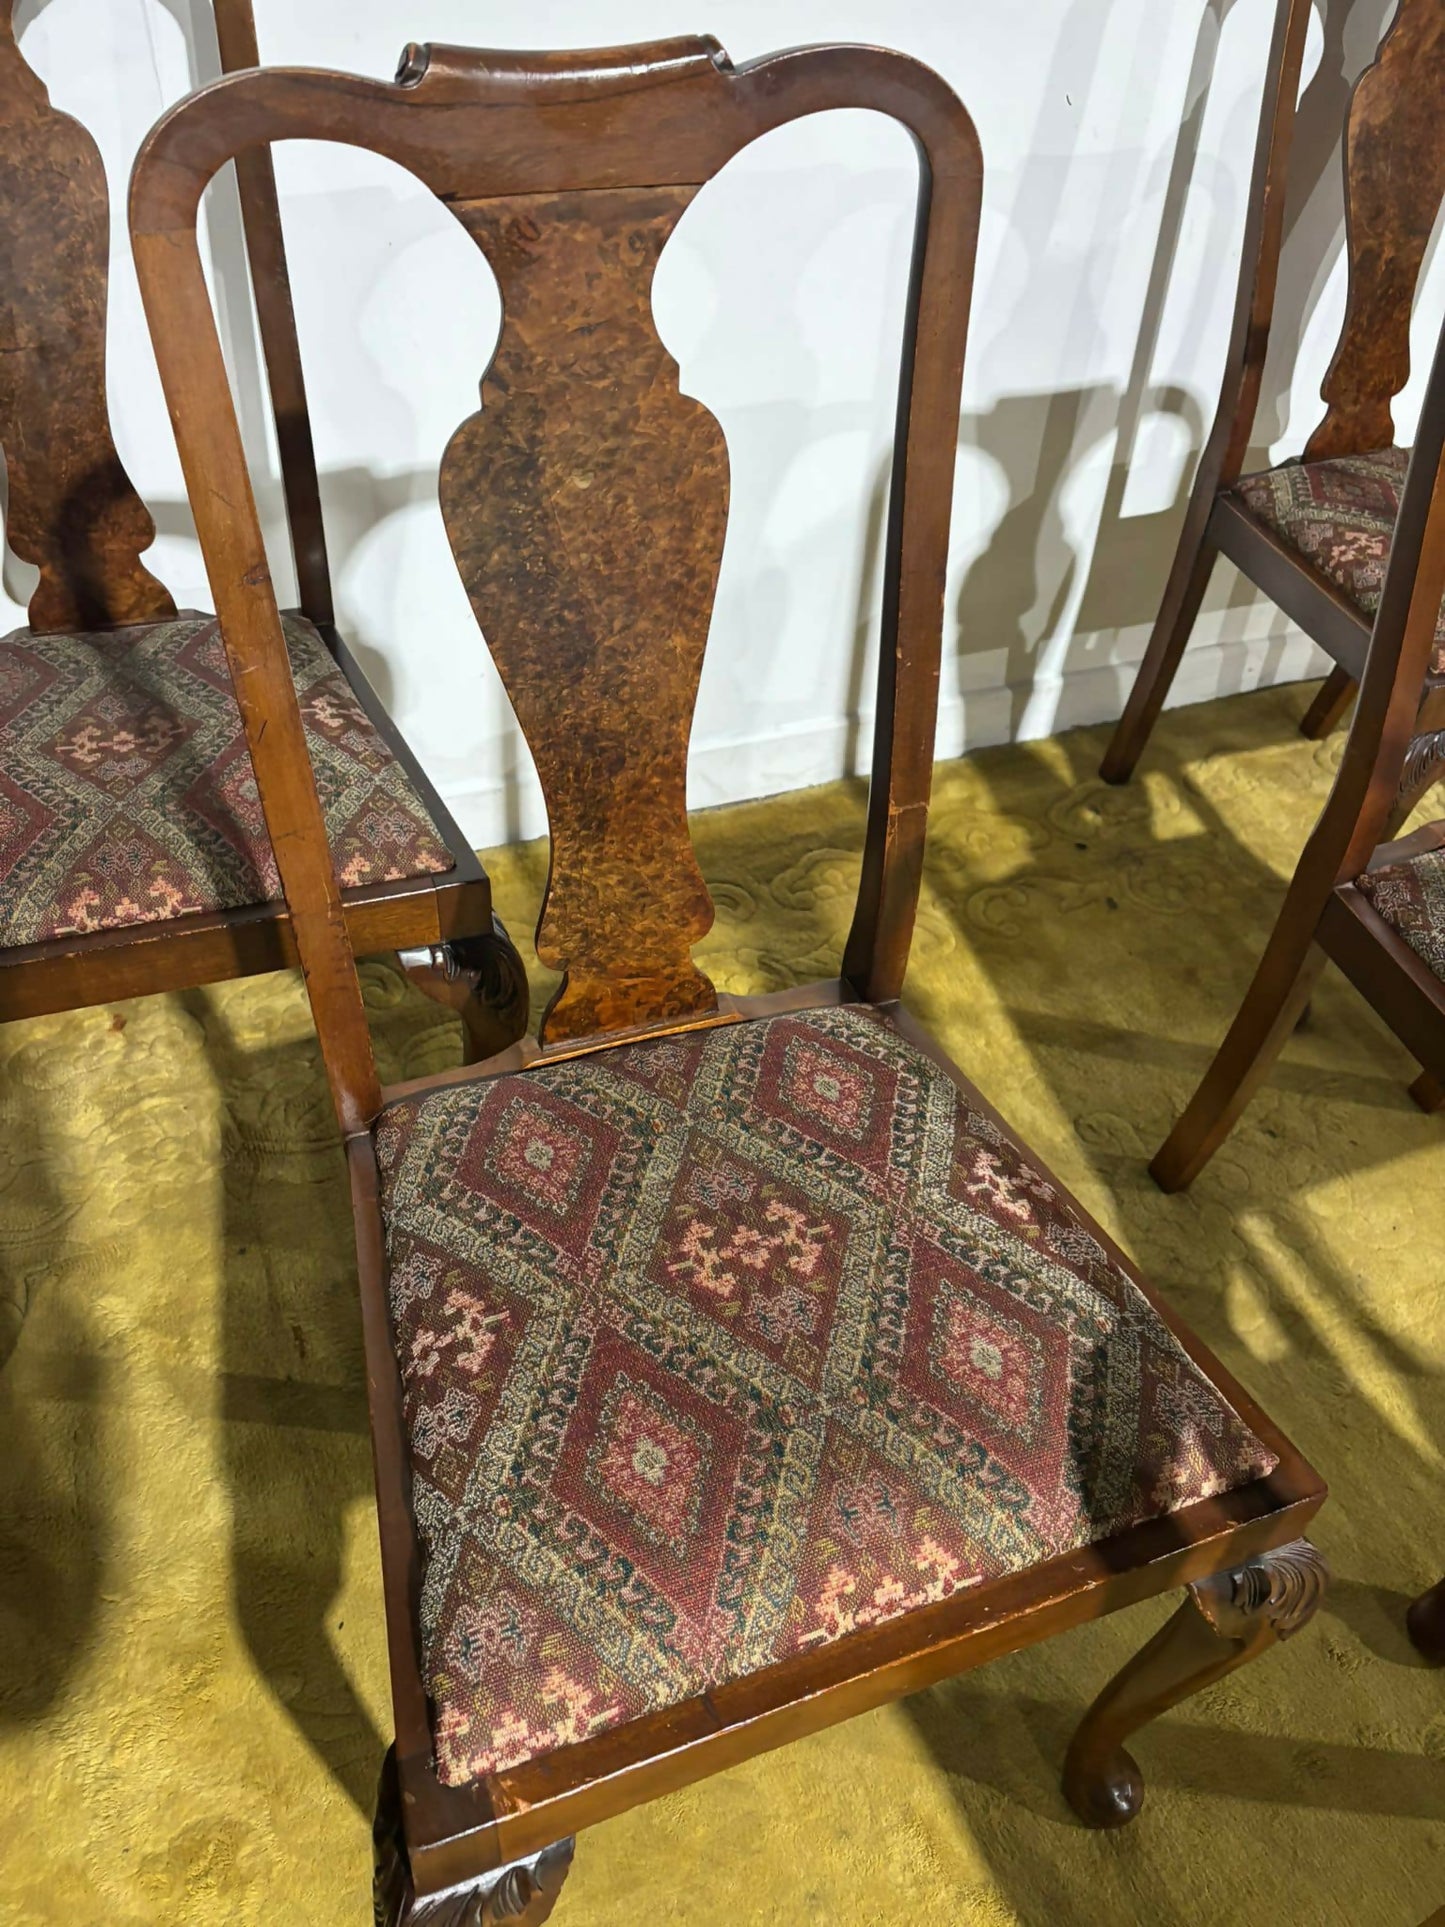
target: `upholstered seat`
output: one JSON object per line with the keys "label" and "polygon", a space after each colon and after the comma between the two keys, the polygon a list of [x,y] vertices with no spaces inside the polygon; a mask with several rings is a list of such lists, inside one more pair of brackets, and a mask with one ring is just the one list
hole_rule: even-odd
{"label": "upholstered seat", "polygon": [[1355,887],[1440,980],[1445,981],[1445,849],[1432,849],[1357,877]]}
{"label": "upholstered seat", "polygon": [[378,1137],[393,1314],[425,1567],[420,1616],[440,1778],[452,1785],[505,1768],[808,1649],[1255,1479],[1276,1464],[1062,1197],[930,1059],[864,1007],[772,1018],[630,1046],[401,1101],[382,1114]]}
{"label": "upholstered seat", "polygon": [[[1300,555],[1372,619],[1378,608],[1409,460],[1409,451],[1393,446],[1373,453],[1307,463],[1296,461],[1239,480],[1233,489],[1253,516]],[[1432,661],[1432,673],[1445,675],[1445,608],[1442,604]]]}
{"label": "upholstered seat", "polygon": [[[0,947],[11,948],[55,937],[273,901],[281,892],[218,630],[213,619],[190,614],[171,621],[96,634],[42,635],[20,630],[0,642]],[[287,617],[287,640],[338,873],[347,886],[446,872],[454,861],[406,775],[363,710],[314,628],[303,619]]]}

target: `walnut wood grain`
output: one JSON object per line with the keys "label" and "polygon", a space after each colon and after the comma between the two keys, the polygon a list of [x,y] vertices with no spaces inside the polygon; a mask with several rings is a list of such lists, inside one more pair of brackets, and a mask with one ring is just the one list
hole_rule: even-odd
{"label": "walnut wood grain", "polygon": [[[329,624],[333,619],[333,604],[319,483],[272,156],[266,147],[239,153],[235,162],[238,197],[277,440],[277,448],[301,609],[314,623]],[[251,0],[212,0],[222,71],[235,72],[261,65]]]}
{"label": "walnut wood grain", "polygon": [[[0,436],[9,472],[9,531],[15,551],[42,569],[30,614],[41,631],[118,627],[175,614],[170,596],[137,559],[154,530],[116,455],[107,413],[105,339],[110,220],[101,158],[86,131],[56,109],[16,46],[11,5],[0,0]],[[452,963],[451,940],[476,942],[455,969],[417,973],[421,987],[459,1011],[472,1054],[494,1051],[526,1027],[520,961],[493,927],[489,884],[472,852],[335,630],[324,623],[325,641],[391,757],[402,766],[453,856],[449,873],[345,893],[347,925],[361,951],[431,946]],[[0,949],[0,1022],[233,977],[295,962],[287,912],[271,903]],[[269,151],[239,156],[238,179],[302,596],[313,617],[329,613],[319,495]],[[234,69],[258,64],[250,0],[214,0],[222,65]]]}
{"label": "walnut wood grain", "polygon": [[680,394],[676,366],[655,332],[650,296],[655,263],[694,189],[671,187],[487,200],[457,210],[499,278],[505,321],[479,411],[457,430],[441,463],[440,502],[459,569],[535,760],[548,811],[552,863],[536,937],[540,960],[565,975],[539,1030],[543,1045],[716,1008],[715,988],[691,960],[691,946],[712,926],[713,908],[691,847],[686,808],[686,754],[727,520],[727,453],[720,425],[701,404]]}
{"label": "walnut wood grain", "polygon": [[1374,62],[1355,85],[1345,131],[1345,189],[1348,271],[1347,311],[1341,338],[1321,389],[1328,413],[1305,447],[1306,461],[1375,451],[1394,441],[1391,403],[1408,379],[1412,304],[1423,261],[1445,192],[1445,9],[1438,0],[1401,0]]}
{"label": "walnut wood grain", "polygon": [[28,609],[31,627],[45,633],[133,624],[175,615],[172,597],[138,559],[154,540],[154,523],[126,475],[113,442],[106,403],[105,368],[109,233],[107,185],[99,152],[84,127],[52,106],[45,87],[18,50],[10,0],[0,4],[0,239],[5,271],[0,278],[0,433],[9,481],[7,536],[14,552],[41,572]]}

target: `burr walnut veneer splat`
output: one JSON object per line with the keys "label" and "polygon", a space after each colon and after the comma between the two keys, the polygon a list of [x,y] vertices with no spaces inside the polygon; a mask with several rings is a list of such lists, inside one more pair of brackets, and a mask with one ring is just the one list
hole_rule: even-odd
{"label": "burr walnut veneer splat", "polygon": [[[130,223],[144,295],[352,1173],[396,1730],[377,1805],[376,1905],[381,1922],[542,1922],[555,1906],[577,1829],[765,1749],[1132,1601],[1183,1586],[1185,1603],[1086,1715],[1065,1767],[1068,1798],[1091,1825],[1119,1824],[1139,1810],[1143,1782],[1123,1743],[1147,1719],[1301,1627],[1319,1599],[1324,1568],[1300,1533],[1324,1496],[1322,1482],[899,1006],[917,899],[930,778],[957,416],[982,179],[977,137],[964,107],[926,67],[885,50],[826,45],[734,66],[710,39],[568,55],[408,49],[396,85],[297,69],[231,76],[172,111],[147,140],[133,176]],[[537,758],[553,847],[538,948],[564,975],[538,1036],[479,1067],[381,1090],[195,238],[201,190],[227,159],[286,138],[329,138],[375,149],[418,174],[484,248],[503,286],[503,328],[481,401],[443,460],[443,509],[461,573]],[[878,108],[912,130],[921,174],[887,527],[876,731],[865,859],[840,979],[768,998],[721,997],[689,957],[712,915],[683,815],[686,750],[727,505],[723,441],[657,342],[648,297],[657,256],[690,194],[758,134],[830,107]]]}

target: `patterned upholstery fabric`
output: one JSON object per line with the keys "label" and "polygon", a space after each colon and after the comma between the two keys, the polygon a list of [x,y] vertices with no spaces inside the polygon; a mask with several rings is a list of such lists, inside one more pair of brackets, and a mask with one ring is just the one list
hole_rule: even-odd
{"label": "patterned upholstery fabric", "polygon": [[[220,638],[212,618],[192,616],[112,633],[39,636],[23,629],[0,641],[0,947],[272,901],[282,896]],[[346,886],[445,872],[453,860],[419,799],[310,623],[287,617],[286,636],[338,872]]]}
{"label": "patterned upholstery fabric", "polygon": [[[1234,490],[1253,516],[1299,553],[1371,618],[1379,607],[1410,451],[1392,447],[1370,454],[1306,463],[1295,461],[1240,480]],[[1431,667],[1432,673],[1445,675],[1445,608],[1442,604]]]}
{"label": "patterned upholstery fabric", "polygon": [[1276,1464],[1054,1189],[928,1059],[865,1010],[839,1008],[649,1042],[396,1103],[378,1129],[393,1315],[425,1563],[421,1619],[439,1776],[452,1785],[514,1765],[793,1655],[1254,1479]]}
{"label": "patterned upholstery fabric", "polygon": [[1393,927],[1437,977],[1445,981],[1445,850],[1437,849],[1363,875],[1356,880],[1356,889],[1368,899],[1385,922]]}

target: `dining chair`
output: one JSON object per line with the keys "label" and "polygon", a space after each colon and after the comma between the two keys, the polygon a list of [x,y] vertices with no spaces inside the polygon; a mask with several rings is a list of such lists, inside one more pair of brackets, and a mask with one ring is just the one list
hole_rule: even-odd
{"label": "dining chair", "polygon": [[1149,1168],[1168,1192],[1190,1184],[1227,1135],[1301,1017],[1325,963],[1335,962],[1424,1069],[1412,1091],[1424,1109],[1438,1109],[1445,1086],[1445,822],[1433,823],[1397,840],[1385,841],[1445,761],[1445,688],[1419,698],[1445,592],[1445,337],[1443,332],[1428,382],[1359,695],[1335,781],[1290,882],[1283,906],[1233,1025],[1183,1114]]}
{"label": "dining chair", "polygon": [[[1348,282],[1345,323],[1322,390],[1328,410],[1298,458],[1246,475],[1276,292],[1291,144],[1311,0],[1279,0],[1264,90],[1234,316],[1214,425],[1200,462],[1156,624],[1099,773],[1112,784],[1130,779],[1172,685],[1217,558],[1226,557],[1326,653],[1334,665],[1300,724],[1307,738],[1328,735],[1349,707],[1382,616],[1382,590],[1400,510],[1409,451],[1395,445],[1391,405],[1409,377],[1412,301],[1445,189],[1445,13],[1436,0],[1401,0],[1369,68],[1352,93],[1343,140]],[[1444,610],[1422,679],[1419,733],[1429,735],[1445,673]],[[1417,767],[1418,796],[1439,774],[1439,758]]]}
{"label": "dining chair", "polygon": [[[305,69],[231,75],[171,110],[144,144],[132,178],[131,233],[146,307],[352,1175],[396,1740],[383,1767],[375,1831],[378,1921],[539,1923],[553,1911],[579,1829],[773,1747],[1133,1602],[1182,1587],[1179,1609],[1087,1711],[1065,1762],[1065,1794],[1089,1825],[1120,1825],[1140,1809],[1144,1781],[1125,1744],[1137,1727],[1302,1627],[1323,1594],[1324,1564],[1301,1532],[1326,1495],[1319,1477],[899,1003],[919,890],[934,733],[956,428],[983,175],[975,126],[949,87],[916,60],[872,47],[816,46],[733,66],[715,40],[693,37],[613,50],[536,54],[411,46],[393,84]],[[381,1088],[195,234],[201,192],[230,157],[294,138],[357,144],[408,167],[456,215],[499,279],[504,325],[474,413],[441,460],[440,502],[457,563],[535,759],[548,810],[552,856],[536,949],[562,979],[537,1032],[485,1066]],[[718,421],[682,389],[650,310],[656,261],[698,189],[758,135],[834,107],[880,110],[912,131],[921,180],[899,376],[868,826],[856,911],[838,980],[758,997],[720,994],[691,956],[714,914],[687,832],[686,752],[727,518],[728,454]]]}
{"label": "dining chair", "polygon": [[[156,531],[116,452],[106,402],[106,323],[109,223],[106,182],[97,146],[76,120],[57,111],[16,44],[12,4],[0,8],[0,428],[8,480],[7,534],[13,553],[39,570],[25,626],[0,640],[0,1019],[20,1018],[279,968],[296,954],[215,620],[182,610],[141,560]],[[356,949],[396,951],[413,980],[461,1015],[467,1055],[484,1057],[522,1034],[527,1016],[526,979],[515,949],[493,917],[488,878],[335,629],[319,494],[270,155],[242,156],[239,183],[302,605],[284,623]],[[216,0],[218,39],[228,66],[257,65],[250,0]]]}

